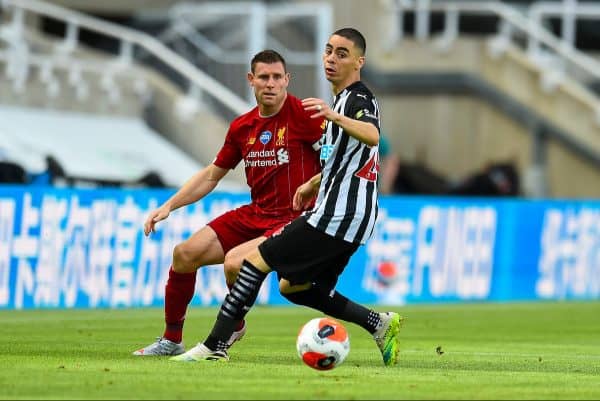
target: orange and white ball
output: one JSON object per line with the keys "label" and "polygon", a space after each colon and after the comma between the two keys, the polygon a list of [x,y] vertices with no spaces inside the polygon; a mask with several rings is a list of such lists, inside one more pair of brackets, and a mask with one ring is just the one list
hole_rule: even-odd
{"label": "orange and white ball", "polygon": [[346,358],[350,349],[350,343],[348,333],[344,325],[334,319],[326,317],[312,319],[301,328],[297,338],[296,346],[299,356],[306,365],[317,370],[329,370],[341,364]]}

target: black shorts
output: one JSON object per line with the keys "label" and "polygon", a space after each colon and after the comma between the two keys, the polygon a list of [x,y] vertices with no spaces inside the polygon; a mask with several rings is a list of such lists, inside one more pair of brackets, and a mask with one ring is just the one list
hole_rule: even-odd
{"label": "black shorts", "polygon": [[334,288],[340,275],[359,246],[359,244],[350,243],[333,237],[322,232],[309,225],[304,217],[299,217],[284,227],[281,233],[271,236],[258,247],[260,253],[271,269],[277,272],[279,277],[287,280],[293,285],[303,284],[309,282],[318,283],[329,291]]}

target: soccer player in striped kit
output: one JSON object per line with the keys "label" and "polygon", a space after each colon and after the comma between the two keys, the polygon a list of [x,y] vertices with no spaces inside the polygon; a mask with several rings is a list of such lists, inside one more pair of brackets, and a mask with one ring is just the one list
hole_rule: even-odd
{"label": "soccer player in striped kit", "polygon": [[294,208],[301,210],[308,208],[316,196],[315,207],[284,227],[283,231],[269,238],[246,256],[238,278],[223,303],[211,332],[206,340],[185,353],[170,359],[178,361],[228,360],[227,342],[239,321],[243,319],[255,301],[262,283],[269,272],[275,270],[280,278],[280,292],[290,301],[313,308],[333,317],[360,325],[372,334],[381,352],[384,364],[390,366],[396,364],[398,359],[401,317],[395,312],[378,313],[353,302],[334,289],[339,276],[358,247],[366,242],[372,233],[377,216],[377,198],[378,148],[380,124],[378,103],[372,93],[360,80],[360,71],[365,61],[366,42],[362,34],[354,28],[343,28],[333,33],[325,47],[323,58],[325,74],[331,84],[335,99],[331,106],[321,99],[307,98],[302,101],[305,109],[313,112],[312,118],[326,118],[327,126],[321,142],[321,172],[298,188],[294,197]]}

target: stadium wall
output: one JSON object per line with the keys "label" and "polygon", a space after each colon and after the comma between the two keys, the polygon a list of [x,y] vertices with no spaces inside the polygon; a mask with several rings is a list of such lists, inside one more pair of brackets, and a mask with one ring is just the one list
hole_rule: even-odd
{"label": "stadium wall", "polygon": [[[379,304],[585,299],[600,299],[600,200],[550,200],[528,201],[518,199],[417,197],[394,196],[381,198],[379,219],[371,240],[354,255],[337,288],[347,296],[364,303]],[[63,308],[107,308],[161,306],[173,247],[212,218],[248,200],[247,194],[213,193],[202,201],[176,211],[148,238],[144,238],[141,228],[146,215],[172,194],[172,190],[60,189],[20,186],[2,186],[0,190],[0,309]],[[221,265],[200,269],[193,305],[219,305],[227,292]],[[274,275],[270,275],[257,300],[262,304],[288,304],[278,293]]]}

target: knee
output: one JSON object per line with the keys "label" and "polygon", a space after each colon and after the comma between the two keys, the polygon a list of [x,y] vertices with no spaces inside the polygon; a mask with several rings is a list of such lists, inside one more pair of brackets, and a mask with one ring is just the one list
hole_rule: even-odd
{"label": "knee", "polygon": [[308,290],[312,288],[312,283],[308,282],[304,284],[296,285],[291,286],[290,282],[282,278],[279,282],[279,290],[282,295],[287,298],[292,294]]}
{"label": "knee", "polygon": [[224,271],[226,278],[227,282],[231,284],[234,282],[238,275],[241,269],[242,261],[241,259],[229,255],[226,255],[223,263]]}
{"label": "knee", "polygon": [[176,245],[173,251],[173,270],[179,273],[186,273],[196,271],[197,267],[195,262],[196,260],[194,253],[189,250],[185,243],[180,244]]}
{"label": "knee", "polygon": [[307,294],[307,291],[298,291],[297,288],[293,287],[285,280],[281,280],[279,283],[279,290],[281,295],[289,301],[297,305],[304,305],[308,306],[305,298],[311,294]]}
{"label": "knee", "polygon": [[291,294],[292,292],[290,283],[286,280],[280,280],[279,283],[279,290],[282,295],[287,298],[287,295]]}

